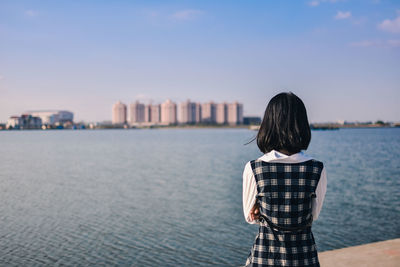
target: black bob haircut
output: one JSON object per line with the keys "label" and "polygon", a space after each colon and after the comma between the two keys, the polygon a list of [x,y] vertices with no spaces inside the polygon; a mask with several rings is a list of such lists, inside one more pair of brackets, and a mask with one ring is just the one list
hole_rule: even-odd
{"label": "black bob haircut", "polygon": [[265,111],[264,117],[256,138],[259,149],[264,153],[270,152],[271,150],[284,151],[294,154],[307,149],[311,140],[311,133],[310,126],[308,121],[306,109],[301,99],[291,92],[287,93],[281,93],[273,97],[270,101]]}

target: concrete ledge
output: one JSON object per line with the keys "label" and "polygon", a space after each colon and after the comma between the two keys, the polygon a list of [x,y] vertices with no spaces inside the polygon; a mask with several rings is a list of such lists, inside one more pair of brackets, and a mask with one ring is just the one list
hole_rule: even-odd
{"label": "concrete ledge", "polygon": [[400,267],[400,238],[396,239],[362,245],[319,253],[319,260],[322,267],[360,266],[367,267],[374,267],[378,266],[391,267]]}

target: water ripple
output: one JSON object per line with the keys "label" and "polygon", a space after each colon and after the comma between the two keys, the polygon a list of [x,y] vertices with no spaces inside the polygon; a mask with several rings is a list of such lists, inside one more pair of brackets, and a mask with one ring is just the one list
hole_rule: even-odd
{"label": "water ripple", "polygon": [[[243,165],[248,161],[260,155],[255,144],[243,146],[255,133],[247,130],[202,129],[204,130],[52,131],[0,132],[1,161],[0,184],[0,266],[52,266],[56,265],[103,266],[238,266],[244,264],[257,230],[256,226],[246,224],[243,220],[241,194]],[[400,179],[400,129],[358,129],[329,132],[314,132],[309,153],[324,162],[328,172],[328,191],[322,212],[313,229],[319,251],[399,237],[400,203],[399,187]]]}

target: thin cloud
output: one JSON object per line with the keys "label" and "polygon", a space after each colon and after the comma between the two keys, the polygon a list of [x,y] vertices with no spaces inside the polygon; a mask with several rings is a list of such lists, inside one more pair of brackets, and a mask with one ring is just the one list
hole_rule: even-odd
{"label": "thin cloud", "polygon": [[394,33],[400,33],[400,13],[396,18],[392,20],[388,19],[385,20],[379,24],[378,25],[378,29],[382,30],[383,31]]}
{"label": "thin cloud", "polygon": [[38,15],[38,12],[34,10],[27,10],[25,11],[25,15],[26,15],[30,17],[34,17]]}
{"label": "thin cloud", "polygon": [[365,41],[353,42],[349,44],[352,47],[376,47],[395,48],[400,47],[400,40],[384,40],[386,41],[380,40],[363,40]]}
{"label": "thin cloud", "polygon": [[361,17],[357,18],[354,18],[353,20],[353,24],[356,25],[365,25],[368,20],[367,17]]}
{"label": "thin cloud", "polygon": [[308,2],[308,5],[312,7],[314,7],[319,6],[320,2],[318,1],[312,1]]}
{"label": "thin cloud", "polygon": [[400,40],[388,40],[387,43],[390,47],[400,47]]}
{"label": "thin cloud", "polygon": [[382,43],[381,41],[371,40],[363,40],[365,41],[353,42],[349,44],[352,47],[369,47],[378,46],[382,45]]}
{"label": "thin cloud", "polygon": [[4,78],[4,76],[0,75],[0,80],[3,80]]}
{"label": "thin cloud", "polygon": [[350,11],[338,11],[334,18],[337,20],[341,20],[350,18],[352,16]]}
{"label": "thin cloud", "polygon": [[152,99],[149,95],[142,93],[140,93],[135,96],[135,100],[149,103],[152,103]]}
{"label": "thin cloud", "polygon": [[177,20],[181,20],[183,21],[196,19],[198,17],[203,14],[203,11],[199,10],[189,9],[185,9],[187,10],[181,10],[174,13],[170,16],[172,19]]}
{"label": "thin cloud", "polygon": [[307,4],[312,7],[314,7],[318,6],[323,3],[336,3],[340,1],[345,1],[343,0],[312,0],[314,1],[309,1]]}
{"label": "thin cloud", "polygon": [[149,98],[149,96],[145,94],[139,93],[141,94],[137,94],[135,97],[136,99],[140,99],[141,100]]}
{"label": "thin cloud", "polygon": [[152,18],[160,17],[158,16],[160,15],[159,12],[155,11],[150,11],[149,13],[148,11],[148,16]]}

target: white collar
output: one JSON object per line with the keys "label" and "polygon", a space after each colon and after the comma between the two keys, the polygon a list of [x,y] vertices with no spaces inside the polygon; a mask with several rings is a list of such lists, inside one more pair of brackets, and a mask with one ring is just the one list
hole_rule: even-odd
{"label": "white collar", "polygon": [[312,157],[306,155],[302,152],[297,153],[289,156],[278,151],[274,150],[273,150],[269,152],[260,157],[259,160],[265,161],[268,162],[272,162],[291,163],[295,163],[307,161],[312,159]]}

